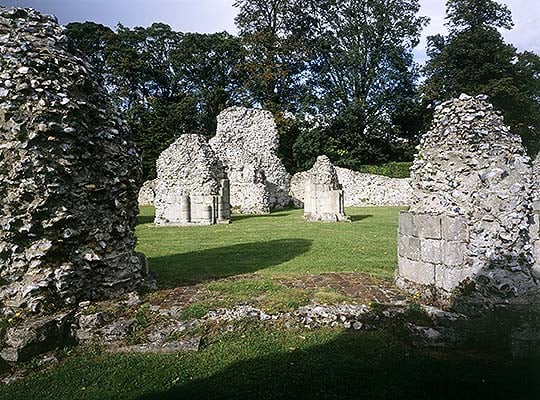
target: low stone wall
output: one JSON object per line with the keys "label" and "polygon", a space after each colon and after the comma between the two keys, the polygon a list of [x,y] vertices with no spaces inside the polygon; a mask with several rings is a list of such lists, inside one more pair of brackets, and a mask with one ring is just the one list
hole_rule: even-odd
{"label": "low stone wall", "polygon": [[[412,193],[410,186],[410,179],[389,178],[384,176],[362,173],[343,168],[335,167],[338,177],[338,179],[344,191],[344,201],[346,207],[357,206],[405,206],[410,204]],[[294,175],[291,180],[290,189],[290,195],[296,207],[303,207],[305,187],[305,182],[307,178],[307,172],[301,172]]]}

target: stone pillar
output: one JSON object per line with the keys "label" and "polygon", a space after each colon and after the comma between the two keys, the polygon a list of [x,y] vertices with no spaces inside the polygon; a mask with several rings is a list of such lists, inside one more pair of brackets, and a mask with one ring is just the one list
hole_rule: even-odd
{"label": "stone pillar", "polygon": [[349,221],[344,212],[344,201],[343,192],[337,178],[337,175],[334,167],[326,156],[320,156],[311,170],[306,172],[304,208],[304,218],[309,221],[319,221],[330,222]]}
{"label": "stone pillar", "polygon": [[540,279],[540,153],[536,158],[533,164],[533,200],[534,222],[531,228],[531,238],[533,245],[533,251],[535,262],[533,269],[535,276]]}
{"label": "stone pillar", "polygon": [[0,316],[9,309],[29,313],[47,312],[76,305],[79,301],[118,296],[137,287],[145,270],[145,259],[134,251],[136,241],[134,231],[138,211],[137,198],[140,185],[141,163],[127,127],[87,60],[73,55],[67,50],[67,40],[64,30],[53,17],[43,15],[31,9],[9,8],[0,7],[0,135],[2,142],[0,150]]}
{"label": "stone pillar", "polygon": [[413,197],[410,211],[400,213],[397,284],[405,289],[423,294],[429,293],[433,300],[450,304],[455,300],[481,306],[511,301],[528,301],[536,296],[539,288],[532,276],[532,249],[529,232],[532,210],[531,168],[520,138],[512,134],[504,124],[502,118],[486,100],[485,96],[470,97],[464,95],[437,107],[431,129],[422,139],[412,170]]}

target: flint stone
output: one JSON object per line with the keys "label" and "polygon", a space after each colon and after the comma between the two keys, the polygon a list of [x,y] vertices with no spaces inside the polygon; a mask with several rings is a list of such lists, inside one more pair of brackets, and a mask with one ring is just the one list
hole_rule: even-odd
{"label": "flint stone", "polygon": [[[9,32],[9,41],[0,40],[0,72],[10,76],[10,85],[5,85],[9,101],[0,102],[0,205],[2,211],[0,222],[0,301],[6,308],[39,311],[46,300],[49,308],[55,310],[84,301],[118,296],[137,287],[144,273],[142,260],[134,251],[136,241],[134,231],[138,210],[137,199],[140,183],[141,163],[128,129],[104,88],[99,83],[98,75],[86,59],[69,53],[64,29],[52,19],[32,9],[0,8],[0,32]],[[26,88],[16,93],[18,87]]]}
{"label": "flint stone", "polygon": [[[412,190],[410,185],[411,179],[407,178],[390,178],[385,176],[363,173],[340,167],[335,167],[338,180],[342,187],[344,194],[344,207],[351,207],[380,206],[406,206],[410,205],[412,198]],[[305,199],[305,183],[308,178],[307,171],[296,173],[291,179],[289,193],[295,207],[303,207]]]}
{"label": "flint stone", "polygon": [[156,209],[155,224],[159,226],[198,225],[211,225],[217,223],[230,223],[230,208],[229,183],[222,164],[202,135],[184,134],[179,137],[170,147],[163,151],[157,161],[157,182],[155,186],[155,205]]}
{"label": "flint stone", "polygon": [[30,360],[34,356],[48,352],[69,343],[71,336],[71,327],[74,317],[74,311],[62,312],[53,315],[40,317],[31,317],[21,325],[8,329],[5,344],[0,352],[0,357],[7,362],[22,362]]}
{"label": "flint stone", "polygon": [[195,352],[199,351],[202,337],[194,337],[188,339],[164,343],[148,343],[139,345],[116,347],[112,347],[108,349],[108,352],[113,353],[129,353],[152,354],[170,354],[180,352],[180,351]]}
{"label": "flint stone", "polygon": [[[436,109],[431,130],[422,138],[418,153],[411,169],[413,196],[408,214],[401,214],[399,235],[408,237],[411,232],[410,221],[412,214],[421,242],[421,260],[434,264],[434,293],[438,301],[447,302],[470,310],[494,306],[502,302],[515,304],[527,302],[533,307],[540,302],[540,287],[532,275],[534,259],[531,252],[534,247],[530,225],[533,220],[533,202],[535,190],[529,160],[519,138],[505,126],[501,115],[495,112],[484,96],[465,96],[446,102]],[[397,283],[404,288],[415,291],[426,287],[425,264],[413,263],[403,255],[408,253],[401,247],[399,255]],[[402,247],[408,239],[400,239]]]}
{"label": "flint stone", "polygon": [[290,176],[278,156],[279,140],[279,134],[272,113],[268,111],[238,107],[230,107],[222,112],[217,118],[217,133],[210,141],[210,145],[224,165],[230,181],[230,192],[231,206],[243,213],[263,214],[268,213],[270,209],[277,209],[286,207],[290,202],[289,192]]}

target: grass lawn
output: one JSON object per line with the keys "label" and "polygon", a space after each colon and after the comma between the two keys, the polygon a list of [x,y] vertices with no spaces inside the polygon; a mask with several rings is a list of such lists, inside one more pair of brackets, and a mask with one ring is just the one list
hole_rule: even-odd
{"label": "grass lawn", "polygon": [[182,284],[203,282],[213,278],[256,272],[262,275],[300,274],[328,272],[350,272],[361,271],[388,278],[393,276],[397,262],[397,224],[399,208],[350,208],[346,211],[352,217],[353,223],[309,223],[302,220],[303,211],[299,209],[275,212],[268,216],[233,216],[233,224],[202,227],[160,228],[153,226],[153,207],[142,207],[137,233],[139,240],[138,249],[148,257],[150,268],[158,274],[158,281],[161,287],[172,287]]}
{"label": "grass lawn", "polygon": [[[236,399],[431,399],[540,399],[540,381],[536,376],[540,365],[513,365],[493,355],[482,356],[447,350],[434,351],[415,348],[403,340],[402,332],[390,330],[368,331],[347,331],[341,328],[307,330],[293,329],[285,330],[248,321],[237,322],[233,334],[218,330],[205,336],[204,346],[199,352],[168,355],[111,355],[98,350],[76,349],[52,370],[38,372],[27,378],[0,388],[0,400],[65,400]],[[247,296],[256,297],[264,294],[273,299],[267,306],[280,307],[285,303],[302,303],[304,294],[278,285],[273,278],[285,275],[343,271],[363,271],[385,278],[393,276],[396,263],[396,235],[399,208],[355,208],[347,210],[354,222],[337,224],[307,223],[302,220],[302,210],[287,210],[260,217],[234,216],[232,225],[207,227],[157,228],[151,224],[153,208],[142,208],[137,232],[139,239],[138,250],[146,254],[162,289],[184,284],[203,284],[211,293],[226,292],[233,303]],[[230,276],[256,272],[257,280],[212,281],[212,278]],[[185,312],[196,315],[202,304],[196,304]],[[319,293],[327,298],[336,297],[334,293]]]}

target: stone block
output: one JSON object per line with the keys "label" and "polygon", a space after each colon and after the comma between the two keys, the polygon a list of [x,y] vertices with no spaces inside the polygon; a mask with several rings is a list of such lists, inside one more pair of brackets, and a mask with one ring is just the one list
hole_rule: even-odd
{"label": "stone block", "polygon": [[435,283],[436,287],[440,288],[446,291],[446,292],[450,292],[457,288],[460,284],[468,278],[472,278],[479,272],[480,268],[471,266],[471,267],[462,268],[450,267],[443,265],[436,265],[435,268]]}
{"label": "stone block", "polygon": [[451,267],[461,265],[464,263],[464,243],[457,241],[442,241],[442,263],[447,266]]}
{"label": "stone block", "polygon": [[413,261],[403,257],[399,257],[398,262],[398,273],[400,277],[413,282],[424,285],[433,285],[435,282],[435,265],[428,263]]}
{"label": "stone block", "polygon": [[418,230],[418,236],[423,239],[442,239],[441,224],[441,216],[437,215],[423,214],[419,214],[414,216],[414,222]]}
{"label": "stone block", "polygon": [[434,239],[420,239],[420,257],[422,261],[430,263],[439,264],[442,262],[442,241]]}
{"label": "stone block", "polygon": [[398,253],[400,257],[404,257],[414,261],[420,261],[420,243],[419,239],[414,237],[403,235],[399,235],[398,242]]}
{"label": "stone block", "polygon": [[467,242],[469,238],[469,234],[468,227],[463,217],[459,217],[443,216],[442,219],[442,239],[449,241],[456,241]]}
{"label": "stone block", "polygon": [[418,234],[416,226],[414,222],[414,215],[407,211],[401,211],[399,215],[399,234],[414,237],[418,237]]}

